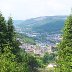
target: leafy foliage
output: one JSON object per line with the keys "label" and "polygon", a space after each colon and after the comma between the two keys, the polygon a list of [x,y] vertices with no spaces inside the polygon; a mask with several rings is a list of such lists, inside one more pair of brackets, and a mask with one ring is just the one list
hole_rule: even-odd
{"label": "leafy foliage", "polygon": [[58,52],[58,59],[57,64],[58,62],[58,67],[56,71],[59,72],[72,72],[72,13],[67,19],[65,23],[64,31],[63,38],[58,47],[59,51]]}
{"label": "leafy foliage", "polygon": [[35,45],[36,44],[34,39],[31,37],[29,37],[23,34],[19,33],[17,35],[18,39],[19,38],[25,43],[27,43]]}
{"label": "leafy foliage", "polygon": [[34,72],[38,69],[36,69],[37,65],[37,63],[36,59],[32,56],[31,56],[28,54],[23,50],[19,48],[20,43],[16,40],[17,37],[16,36],[13,25],[13,21],[11,17],[10,16],[7,22],[6,22],[4,17],[3,17],[1,13],[0,14],[0,72]]}
{"label": "leafy foliage", "polygon": [[54,53],[48,54],[50,53],[46,52],[43,58],[43,63],[46,64],[51,63],[55,61],[55,54]]}

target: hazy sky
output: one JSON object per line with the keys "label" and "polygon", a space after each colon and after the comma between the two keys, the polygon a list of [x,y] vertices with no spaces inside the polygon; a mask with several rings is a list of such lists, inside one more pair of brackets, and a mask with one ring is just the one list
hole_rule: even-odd
{"label": "hazy sky", "polygon": [[50,16],[55,15],[69,15],[70,13],[70,12],[72,5],[72,0],[0,0],[0,10],[6,18],[11,15],[13,18],[14,19],[21,19],[19,20],[23,19],[27,19],[41,16],[48,16],[52,15]]}

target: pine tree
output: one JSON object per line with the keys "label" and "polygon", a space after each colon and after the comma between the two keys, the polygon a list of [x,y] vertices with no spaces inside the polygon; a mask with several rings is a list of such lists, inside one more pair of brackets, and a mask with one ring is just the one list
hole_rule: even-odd
{"label": "pine tree", "polygon": [[16,39],[16,34],[14,29],[12,17],[9,17],[8,21],[7,22],[7,38],[8,44],[11,44],[9,45],[13,47],[12,52],[15,54],[17,54],[20,49],[19,47],[19,43]]}
{"label": "pine tree", "polygon": [[72,72],[72,13],[67,19],[65,23],[64,31],[63,38],[58,47],[58,56],[59,54],[58,59],[58,63],[57,61],[58,65],[58,68],[56,72]]}
{"label": "pine tree", "polygon": [[16,40],[15,33],[13,25],[13,21],[11,17],[10,16],[8,20],[7,23],[6,23],[5,19],[0,12],[0,72],[36,72],[36,67],[38,67],[36,59],[32,56],[31,56],[21,49],[19,47],[19,42]]}
{"label": "pine tree", "polygon": [[3,44],[6,44],[7,40],[6,42],[6,34],[7,28],[5,19],[2,15],[0,11],[0,52],[3,52]]}
{"label": "pine tree", "polygon": [[12,42],[14,37],[14,35],[15,31],[14,33],[13,21],[11,17],[10,16],[7,22],[7,26],[8,24],[7,29],[7,37],[9,42]]}

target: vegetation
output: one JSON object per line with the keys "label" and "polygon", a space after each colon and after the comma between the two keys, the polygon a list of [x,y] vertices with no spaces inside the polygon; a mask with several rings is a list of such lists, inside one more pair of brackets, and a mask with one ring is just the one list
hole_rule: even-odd
{"label": "vegetation", "polygon": [[[19,48],[20,42],[16,40],[18,39],[16,38],[20,38],[23,39],[24,44],[25,43],[35,44],[35,43],[34,39],[33,39],[22,34],[16,34],[13,26],[13,22],[12,17],[9,17],[8,21],[7,22],[1,13],[0,14],[0,72],[41,72],[39,71],[44,72],[54,72],[54,67],[52,70],[52,68],[47,70],[47,69],[44,68],[50,63],[54,63],[56,58],[56,55],[54,53],[48,54],[50,53],[44,53],[46,54],[42,57],[36,56],[33,54],[33,55],[26,53],[24,49]],[[62,40],[58,46],[58,55],[57,62],[57,66],[55,70],[55,72],[72,72],[72,13],[67,19],[65,23],[64,32],[63,37],[62,35],[63,39]],[[44,38],[43,36],[42,40]]]}
{"label": "vegetation", "polygon": [[[29,19],[24,21],[25,20],[21,21],[19,22],[21,23],[15,24],[20,21],[14,21],[14,25],[17,29],[18,26],[23,32],[35,32],[42,33],[47,32],[51,34],[52,33],[62,33],[61,30],[64,26],[64,22],[66,18],[66,16],[43,16],[45,17],[41,17]],[[17,25],[17,26],[16,27],[16,25]]]}
{"label": "vegetation", "polygon": [[68,15],[66,22],[65,23],[64,31],[63,38],[58,47],[58,59],[57,63],[58,65],[55,72],[72,72],[72,15],[71,13],[69,17]]}
{"label": "vegetation", "polygon": [[31,37],[29,37],[23,34],[19,33],[17,35],[18,39],[19,38],[25,43],[27,43],[35,45],[36,44],[34,39]]}
{"label": "vegetation", "polygon": [[7,22],[6,22],[4,17],[3,17],[1,13],[0,14],[0,72],[36,72],[37,70],[38,65],[37,61],[35,57],[28,54],[22,49],[19,48],[20,43],[16,40],[17,36],[16,38],[16,33],[15,33],[13,25],[13,21],[11,17],[10,16]]}
{"label": "vegetation", "polygon": [[55,54],[53,53],[49,54],[48,52],[46,53],[45,54],[43,58],[43,63],[49,65],[47,64],[51,63],[55,62]]}

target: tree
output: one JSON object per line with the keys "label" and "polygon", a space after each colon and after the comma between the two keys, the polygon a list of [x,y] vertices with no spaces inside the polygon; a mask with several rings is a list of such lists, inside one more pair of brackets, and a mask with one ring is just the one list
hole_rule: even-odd
{"label": "tree", "polygon": [[7,30],[5,18],[2,16],[1,11],[0,13],[0,52],[3,52],[3,44],[7,43],[6,42],[6,38],[5,40],[6,36],[6,32]]}
{"label": "tree", "polygon": [[11,44],[9,45],[13,47],[12,52],[15,54],[17,54],[19,51],[20,50],[19,45],[20,44],[19,41],[16,40],[16,34],[14,29],[12,17],[9,17],[8,21],[7,22],[7,40],[8,44]]}
{"label": "tree", "polygon": [[15,34],[13,25],[13,21],[11,17],[10,16],[7,22],[7,37],[9,42],[13,42],[13,41]]}
{"label": "tree", "polygon": [[14,62],[15,55],[12,54],[10,50],[10,47],[7,45],[3,45],[4,49],[4,51],[1,55],[0,53],[0,72],[8,72],[13,71],[11,72],[15,71],[16,62]]}
{"label": "tree", "polygon": [[36,72],[37,69],[35,68],[38,67],[37,61],[36,58],[28,54],[22,49],[19,48],[19,41],[15,40],[17,39],[15,33],[13,25],[13,21],[11,17],[10,16],[7,22],[6,22],[4,17],[3,17],[1,13],[0,14],[0,72]]}
{"label": "tree", "polygon": [[43,59],[43,63],[46,64],[50,63],[49,62],[49,53],[47,51],[44,55]]}
{"label": "tree", "polygon": [[55,61],[55,54],[53,53],[49,54],[47,51],[44,55],[43,59],[43,63],[46,64],[50,63]]}
{"label": "tree", "polygon": [[39,66],[39,64],[37,60],[35,59],[37,58],[25,52],[24,49],[20,49],[19,61],[17,62],[19,62],[21,67],[23,70],[22,72],[38,72],[38,69],[37,69]]}
{"label": "tree", "polygon": [[35,59],[37,58],[31,55],[27,55],[29,56],[28,65],[30,69],[30,72],[38,72],[38,69],[37,69],[39,66],[39,64],[37,60]]}
{"label": "tree", "polygon": [[57,67],[56,72],[72,72],[72,14],[68,17],[67,18],[67,19],[65,23],[64,31],[63,38],[58,47],[58,62],[57,60],[58,68]]}

